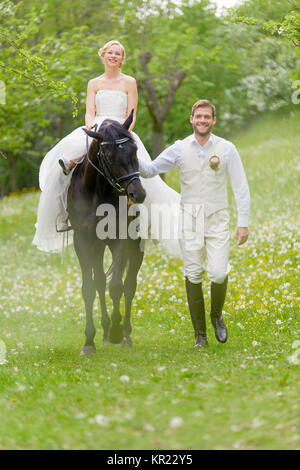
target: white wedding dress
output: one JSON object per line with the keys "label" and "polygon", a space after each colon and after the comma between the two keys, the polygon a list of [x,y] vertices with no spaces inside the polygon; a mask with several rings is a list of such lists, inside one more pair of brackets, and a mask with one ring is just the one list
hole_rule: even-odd
{"label": "white wedding dress", "polygon": [[[67,220],[67,192],[72,176],[72,171],[68,176],[64,175],[58,161],[62,156],[66,161],[71,160],[79,161],[86,152],[86,134],[83,130],[83,127],[79,127],[56,144],[46,155],[41,164],[39,175],[39,181],[41,193],[37,216],[36,232],[32,243],[40,250],[48,252],[58,252],[62,250],[63,242],[63,234],[56,231],[57,220]],[[155,209],[159,208],[159,217],[151,218],[151,238],[159,241],[166,252],[172,256],[181,257],[181,254],[178,237],[174,237],[174,233],[178,233],[178,224],[180,195],[166,184],[158,175],[153,178],[147,179],[141,178],[142,185],[146,191],[147,195],[143,204],[148,210],[155,203]],[[99,90],[95,96],[96,112],[94,124],[101,124],[104,119],[113,119],[123,123],[127,113],[127,94],[121,91],[109,90]],[[151,162],[151,158],[137,134],[132,132],[138,148],[137,155],[140,160]],[[173,228],[170,236],[162,231],[161,220],[170,220],[171,216]],[[68,232],[68,243],[72,243],[72,232]],[[89,143],[93,140],[89,137]]]}

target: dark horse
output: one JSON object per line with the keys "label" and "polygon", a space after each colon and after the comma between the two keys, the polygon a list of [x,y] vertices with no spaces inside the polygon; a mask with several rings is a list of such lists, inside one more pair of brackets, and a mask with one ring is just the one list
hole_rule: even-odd
{"label": "dark horse", "polygon": [[[120,216],[124,215],[119,213],[120,209],[119,198],[122,194],[134,203],[142,203],[146,195],[139,178],[138,167],[138,162],[136,154],[137,148],[132,136],[128,130],[133,118],[133,111],[123,125],[107,118],[95,132],[84,129],[87,134],[93,139],[83,162],[75,168],[68,194],[68,209],[70,221],[74,231],[74,247],[80,263],[82,274],[82,293],[86,310],[86,327],[85,331],[86,339],[81,355],[90,354],[96,351],[94,337],[96,332],[93,320],[93,306],[97,290],[99,295],[101,308],[101,324],[103,328],[103,343],[109,342],[126,346],[131,346],[130,334],[132,330],[130,321],[131,307],[137,284],[137,275],[143,260],[143,252],[140,245],[140,239],[133,239],[125,236],[120,237]],[[109,204],[113,206],[116,214],[116,235],[105,239],[97,233],[97,225],[102,218],[97,215],[102,204]],[[112,275],[109,285],[109,293],[113,303],[113,311],[110,319],[108,315],[105,298],[106,284],[106,276],[103,265],[104,252],[107,245],[112,253]],[[125,312],[124,321],[121,326],[120,302],[123,292],[125,299]],[[126,277],[123,284],[123,275],[128,265]],[[125,204],[125,216],[127,221],[127,204]]]}

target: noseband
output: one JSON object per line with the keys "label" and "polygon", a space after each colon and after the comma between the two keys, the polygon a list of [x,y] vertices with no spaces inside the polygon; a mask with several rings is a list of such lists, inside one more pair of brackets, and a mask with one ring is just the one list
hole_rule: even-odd
{"label": "noseband", "polygon": [[[140,172],[135,172],[129,173],[120,177],[116,176],[111,169],[104,152],[103,151],[103,146],[108,145],[120,145],[130,140],[131,138],[127,137],[113,141],[114,142],[104,141],[99,143],[99,149],[97,155],[98,167],[89,159],[88,152],[88,135],[87,137],[87,156],[88,162],[98,173],[102,175],[111,186],[122,194],[127,193],[127,189],[130,183],[136,179],[139,179]],[[127,181],[126,187],[125,188],[119,183]]]}

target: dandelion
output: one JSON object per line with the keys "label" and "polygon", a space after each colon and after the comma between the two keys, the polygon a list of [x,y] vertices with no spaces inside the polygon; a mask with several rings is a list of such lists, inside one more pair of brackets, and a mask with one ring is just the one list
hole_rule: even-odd
{"label": "dandelion", "polygon": [[155,430],[155,429],[151,424],[147,423],[144,425],[144,430],[148,432],[154,432]]}
{"label": "dandelion", "polygon": [[265,425],[265,421],[261,420],[259,417],[255,417],[253,420],[252,425],[253,428],[257,428],[263,425],[264,423]]}
{"label": "dandelion", "polygon": [[108,426],[108,418],[100,414],[99,414],[95,416],[94,420],[99,426],[103,426],[104,427]]}
{"label": "dandelion", "polygon": [[170,427],[172,428],[176,428],[182,426],[183,422],[183,419],[180,417],[175,417],[171,419],[170,423]]}
{"label": "dandelion", "polygon": [[295,351],[295,353],[290,356],[287,357],[287,359],[290,364],[299,365],[300,363],[300,358],[298,357],[300,354],[300,350],[298,351],[299,350]]}
{"label": "dandelion", "polygon": [[124,383],[127,382],[131,381],[130,380],[130,379],[127,375],[123,375],[120,377],[120,381]]}
{"label": "dandelion", "polygon": [[3,340],[0,340],[0,365],[3,364],[5,364],[7,362],[6,359],[6,348],[5,344]]}
{"label": "dandelion", "polygon": [[277,319],[275,323],[278,325],[282,324],[282,321],[278,319],[278,321]]}

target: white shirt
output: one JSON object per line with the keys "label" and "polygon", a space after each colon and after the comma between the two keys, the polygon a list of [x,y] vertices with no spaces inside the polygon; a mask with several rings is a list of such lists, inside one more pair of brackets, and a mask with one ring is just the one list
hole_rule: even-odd
{"label": "white shirt", "polygon": [[[229,175],[238,211],[238,227],[248,227],[248,223],[250,208],[250,194],[246,176],[240,156],[235,146],[230,141],[224,140],[224,158],[227,166],[227,170]],[[179,165],[181,154],[181,146],[182,140],[177,140],[175,143],[167,148],[150,163],[139,160],[139,170],[142,177],[147,178],[153,177],[159,174],[167,172],[174,167]],[[203,146],[199,144],[194,134],[188,137],[193,141],[200,161],[204,161],[212,144],[212,134],[208,140]]]}

